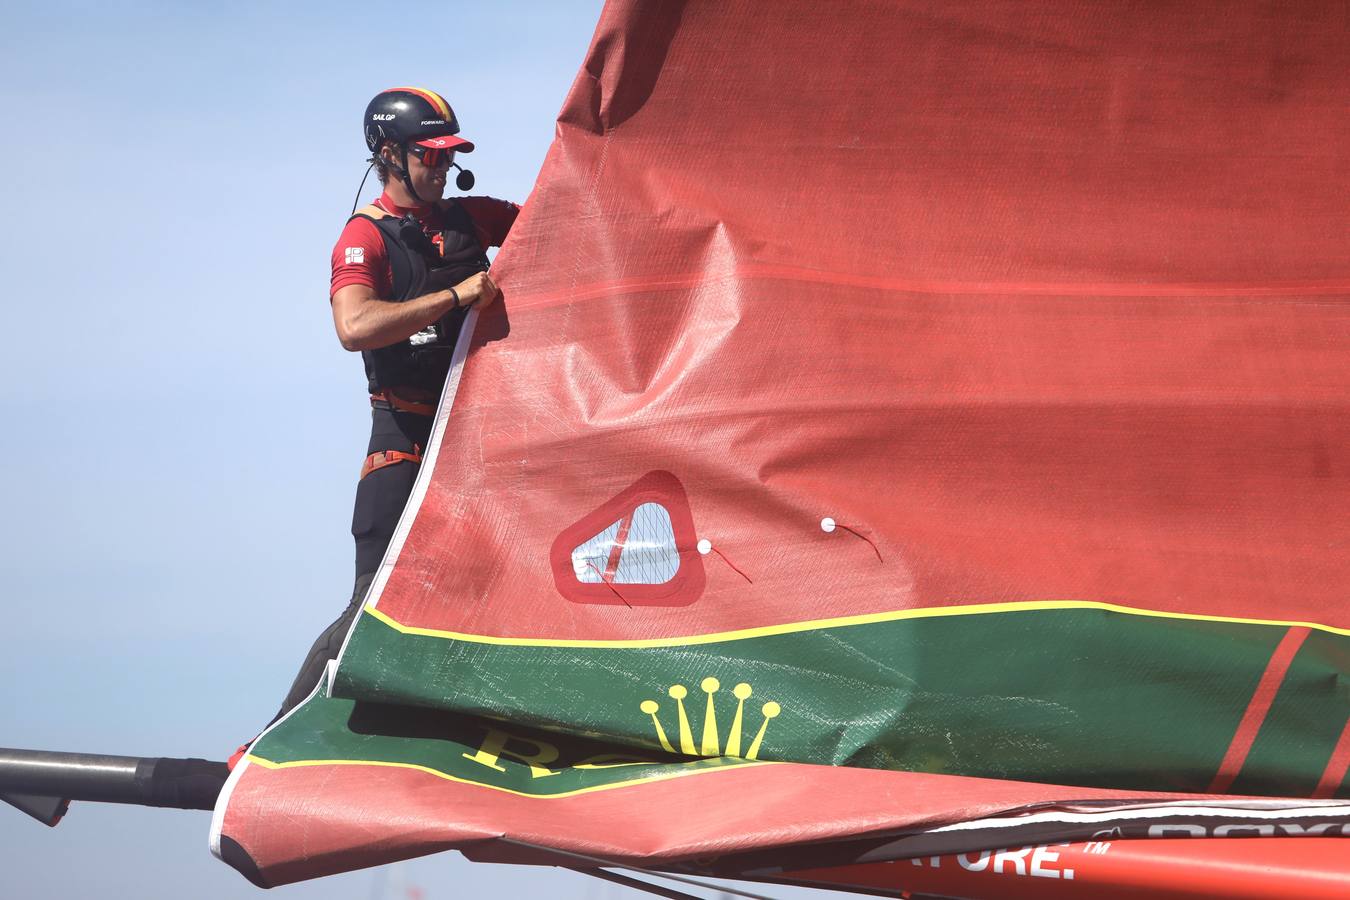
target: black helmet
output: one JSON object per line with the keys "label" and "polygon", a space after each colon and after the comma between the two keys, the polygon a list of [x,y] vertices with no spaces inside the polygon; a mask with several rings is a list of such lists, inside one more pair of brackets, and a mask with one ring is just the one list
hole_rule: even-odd
{"label": "black helmet", "polygon": [[470,152],[474,149],[473,143],[457,136],[459,125],[452,109],[442,96],[432,91],[410,87],[398,87],[383,91],[370,101],[366,109],[363,122],[366,145],[373,155],[383,142],[390,142],[400,145],[412,143],[430,148]]}

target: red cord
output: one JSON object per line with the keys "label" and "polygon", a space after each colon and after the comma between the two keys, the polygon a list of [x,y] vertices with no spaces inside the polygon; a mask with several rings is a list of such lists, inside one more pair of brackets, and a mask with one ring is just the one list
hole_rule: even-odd
{"label": "red cord", "polygon": [[845,530],[868,543],[871,547],[879,560],[884,563],[882,556],[874,541],[862,533],[842,523],[836,522],[836,527],[841,528]]}
{"label": "red cord", "polygon": [[587,559],[587,565],[600,576],[601,582],[605,584],[630,610],[632,606],[613,585],[606,577],[605,573]]}
{"label": "red cord", "polygon": [[709,548],[714,552],[729,566],[749,583],[753,584],[753,580],[733,563],[719,550],[714,546]]}

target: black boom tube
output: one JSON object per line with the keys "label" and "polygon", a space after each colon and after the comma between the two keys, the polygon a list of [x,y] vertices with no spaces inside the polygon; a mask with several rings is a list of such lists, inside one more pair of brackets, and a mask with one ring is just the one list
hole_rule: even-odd
{"label": "black boom tube", "polygon": [[153,758],[0,748],[0,795],[16,795],[22,797],[121,803],[157,807],[211,810],[228,774],[226,763],[197,759]]}

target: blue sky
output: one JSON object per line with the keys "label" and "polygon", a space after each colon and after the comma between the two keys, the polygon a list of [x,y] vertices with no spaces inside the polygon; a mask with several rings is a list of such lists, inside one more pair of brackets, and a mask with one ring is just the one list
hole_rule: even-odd
{"label": "blue sky", "polygon": [[[7,277],[5,376],[0,384],[0,418],[11,457],[0,480],[0,576],[9,593],[0,660],[0,746],[141,755],[222,758],[270,718],[314,636],[342,609],[351,584],[350,504],[369,426],[360,360],[338,347],[327,308],[328,258],[365,167],[359,119],[370,96],[391,84],[421,84],[445,93],[478,149],[469,159],[482,193],[524,201],[553,136],[553,121],[586,51],[601,4],[596,0],[467,4],[48,2],[8,6],[0,39],[0,95],[8,122],[0,154],[9,200],[0,246]],[[64,823],[50,831],[7,807],[0,808],[0,897],[234,898],[260,894],[205,850],[209,814],[77,803]],[[471,864],[445,853],[379,874],[364,872],[277,890],[282,897],[401,897],[400,883],[419,886],[426,900],[472,894],[592,898],[636,896],[567,872]]]}

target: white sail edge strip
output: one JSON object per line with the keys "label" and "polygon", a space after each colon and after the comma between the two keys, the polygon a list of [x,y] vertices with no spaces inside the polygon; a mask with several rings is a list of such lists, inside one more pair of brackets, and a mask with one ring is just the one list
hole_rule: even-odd
{"label": "white sail edge strip", "polygon": [[[375,608],[393,570],[425,496],[435,469],[448,419],[460,384],[464,367],[480,311],[474,305],[465,317],[452,357],[447,379],[440,397],[432,430],[424,456],[411,493],[401,515],[392,538],[360,609],[352,622],[335,662],[339,668],[351,637],[361,620],[365,610]],[[331,678],[329,688],[331,697]]]}
{"label": "white sail edge strip", "polygon": [[[1110,843],[1117,840],[1131,841],[1162,837],[1181,837],[1232,840],[1253,836],[1248,832],[1260,828],[1270,829],[1259,833],[1290,837],[1334,837],[1343,840],[1350,835],[1350,803],[1331,801],[1235,799],[1230,807],[1222,801],[1157,801],[1150,807],[1126,800],[1111,808],[1081,814],[1061,809],[1022,813],[1010,812],[902,834],[849,859],[795,864],[797,868],[851,864],[864,864],[1075,843]],[[737,877],[778,876],[794,867],[778,864],[742,870]],[[1284,807],[1264,809],[1241,808],[1242,803],[1276,806],[1282,802]]]}
{"label": "white sail edge strip", "polygon": [[1350,803],[1338,801],[1320,803],[1301,800],[1270,808],[1255,809],[1236,799],[1231,806],[1219,801],[1185,801],[1165,802],[1147,806],[1133,805],[1090,812],[1074,812],[1066,810],[1053,810],[1006,817],[995,817],[964,821],[932,829],[928,833],[952,832],[972,829],[1013,828],[1022,825],[1050,822],[1069,824],[1085,824],[1108,823],[1116,820],[1179,817],[1218,817],[1258,821],[1278,820],[1300,817],[1326,816],[1350,820]]}
{"label": "white sail edge strip", "polygon": [[[1146,839],[1162,836],[1225,839],[1248,837],[1253,829],[1266,829],[1259,833],[1287,837],[1310,836],[1338,837],[1350,835],[1350,804],[1342,801],[1272,800],[1244,798],[1226,805],[1220,800],[1196,801],[1160,801],[1148,806],[1133,802],[1090,812],[1074,812],[1064,808],[973,819],[900,835],[852,859],[854,864],[1054,844]],[[780,869],[769,867],[745,874],[766,874]],[[1251,809],[1253,803],[1269,808]]]}

